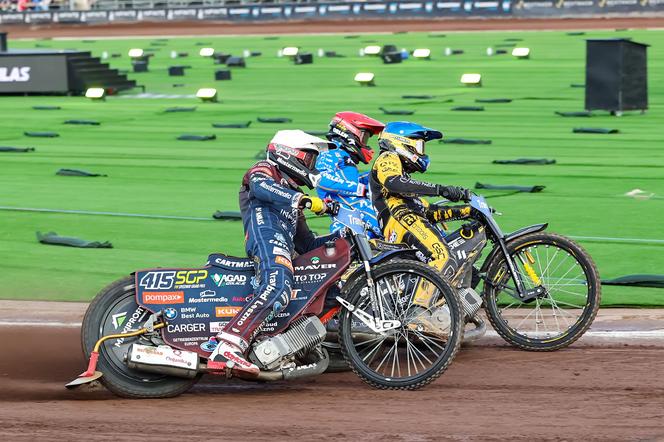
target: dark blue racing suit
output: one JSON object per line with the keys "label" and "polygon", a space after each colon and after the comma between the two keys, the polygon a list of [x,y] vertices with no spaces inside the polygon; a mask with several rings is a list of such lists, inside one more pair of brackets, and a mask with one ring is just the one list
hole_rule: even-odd
{"label": "dark blue racing suit", "polygon": [[338,233],[322,237],[316,237],[307,226],[302,210],[297,207],[302,194],[293,182],[282,175],[278,169],[267,161],[260,161],[248,170],[243,178],[239,196],[245,236],[247,254],[257,261],[257,273],[259,285],[254,296],[232,320],[225,326],[224,331],[237,335],[250,342],[271,313],[277,313],[285,308],[289,302],[293,280],[293,270],[291,259],[294,251],[302,254],[321,246],[327,241],[339,237]]}

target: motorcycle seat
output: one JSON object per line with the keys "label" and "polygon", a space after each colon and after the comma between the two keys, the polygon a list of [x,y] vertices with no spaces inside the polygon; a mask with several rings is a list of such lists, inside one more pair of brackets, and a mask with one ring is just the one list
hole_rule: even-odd
{"label": "motorcycle seat", "polygon": [[254,271],[254,262],[252,259],[245,257],[236,257],[227,255],[220,253],[214,253],[209,255],[206,266],[210,266],[222,268],[228,270],[233,270],[237,271],[248,270]]}

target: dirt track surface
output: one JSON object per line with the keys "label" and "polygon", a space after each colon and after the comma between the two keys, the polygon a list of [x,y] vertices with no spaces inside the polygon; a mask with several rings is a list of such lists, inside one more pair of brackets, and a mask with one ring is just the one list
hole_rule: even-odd
{"label": "dirt track surface", "polygon": [[317,439],[403,441],[438,440],[650,440],[664,438],[664,365],[664,347],[595,348],[583,345],[553,353],[529,353],[502,346],[476,346],[463,349],[448,371],[435,383],[418,392],[377,391],[368,387],[351,373],[329,374],[313,379],[262,385],[237,381],[226,385],[217,377],[206,377],[188,393],[175,399],[134,401],[117,398],[102,388],[91,390],[85,386],[73,391],[64,390],[64,384],[83,371],[78,328],[39,327],[35,328],[1,326],[0,335],[0,440],[136,440],[313,440]]}
{"label": "dirt track surface", "polygon": [[237,23],[205,21],[120,23],[96,25],[39,25],[27,26],[23,25],[5,26],[11,38],[97,37],[187,35],[281,34],[338,33],[422,32],[439,31],[512,30],[569,30],[637,28],[664,28],[664,17],[619,17],[615,18],[518,19],[509,18],[495,19],[383,20],[378,19],[360,20],[281,22],[251,23]]}

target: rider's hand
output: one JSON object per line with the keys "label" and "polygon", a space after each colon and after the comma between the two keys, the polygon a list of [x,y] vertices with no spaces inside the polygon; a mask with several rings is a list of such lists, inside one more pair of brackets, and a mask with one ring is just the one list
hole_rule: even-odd
{"label": "rider's hand", "polygon": [[460,200],[466,202],[470,202],[472,197],[472,192],[470,189],[464,188],[459,188],[462,192],[462,198],[461,196]]}
{"label": "rider's hand", "polygon": [[437,187],[438,195],[443,197],[450,201],[455,202],[462,201],[470,201],[471,191],[465,188],[453,186],[446,186],[438,185]]}
{"label": "rider's hand", "polygon": [[299,202],[299,208],[306,208],[318,215],[330,214],[330,215],[334,216],[338,213],[340,206],[338,202],[330,200],[323,200],[317,197],[303,195]]}
{"label": "rider's hand", "polygon": [[336,216],[338,213],[340,209],[340,203],[336,201],[330,200],[324,200],[324,205],[325,203],[326,208],[324,213],[328,214],[331,216]]}
{"label": "rider's hand", "polygon": [[305,208],[310,210],[317,215],[322,215],[326,213],[327,208],[325,203],[322,199],[313,196],[303,195],[300,199],[298,205],[301,209]]}

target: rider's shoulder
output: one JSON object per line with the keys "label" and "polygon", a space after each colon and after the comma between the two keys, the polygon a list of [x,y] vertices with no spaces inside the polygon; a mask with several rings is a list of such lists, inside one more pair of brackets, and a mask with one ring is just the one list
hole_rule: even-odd
{"label": "rider's shoulder", "polygon": [[246,176],[252,176],[258,174],[267,176],[273,178],[278,178],[278,172],[275,166],[266,160],[261,160],[248,169]]}
{"label": "rider's shoulder", "polygon": [[377,157],[374,163],[374,165],[378,165],[382,163],[388,162],[399,161],[399,158],[397,154],[393,152],[385,151],[384,151]]}

